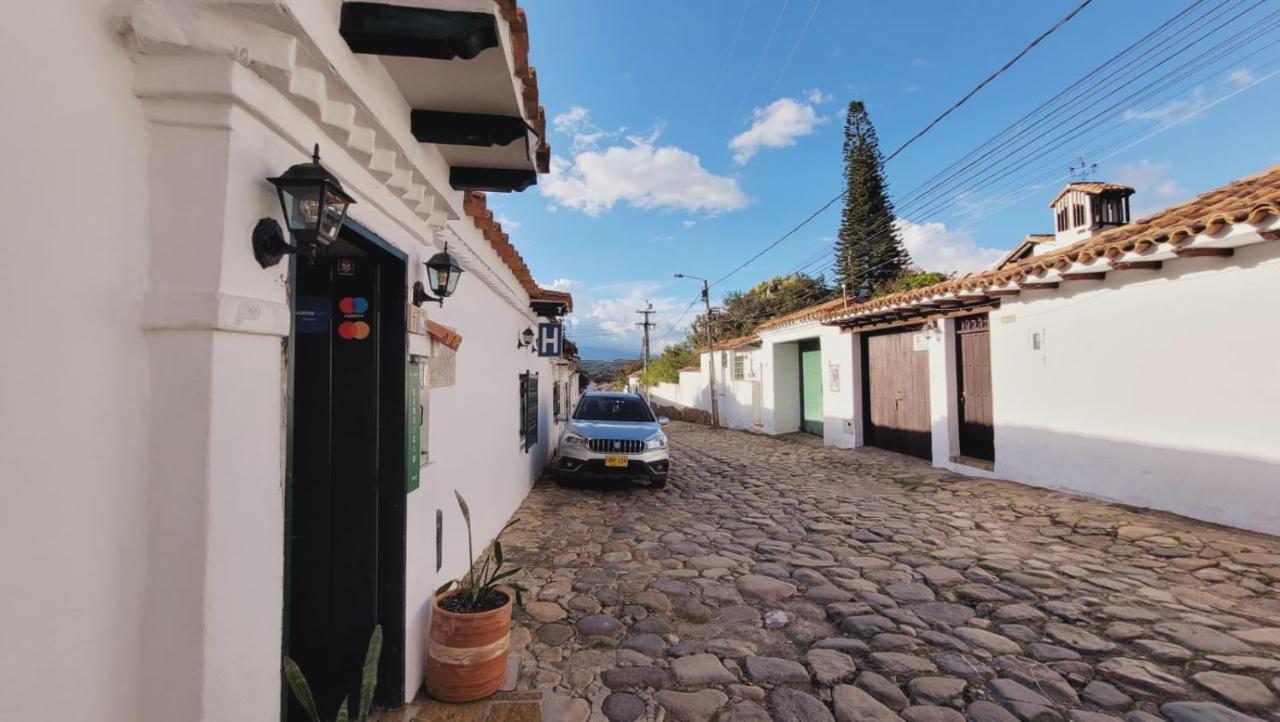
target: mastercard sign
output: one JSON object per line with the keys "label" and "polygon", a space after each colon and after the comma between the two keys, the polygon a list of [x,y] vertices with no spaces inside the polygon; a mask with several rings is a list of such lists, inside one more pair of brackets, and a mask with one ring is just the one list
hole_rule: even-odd
{"label": "mastercard sign", "polygon": [[343,297],[339,302],[339,310],[345,314],[363,314],[367,312],[369,304],[367,299],[363,297]]}
{"label": "mastercard sign", "polygon": [[369,336],[371,331],[369,324],[363,321],[345,321],[339,325],[337,330],[340,337],[345,340],[363,340]]}

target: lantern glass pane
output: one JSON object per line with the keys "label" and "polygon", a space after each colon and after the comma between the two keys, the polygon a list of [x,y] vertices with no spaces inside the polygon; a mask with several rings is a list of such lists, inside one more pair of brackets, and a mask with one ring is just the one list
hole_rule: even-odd
{"label": "lantern glass pane", "polygon": [[453,268],[447,280],[447,289],[444,295],[452,295],[456,289],[461,273],[461,269]]}
{"label": "lantern glass pane", "polygon": [[320,215],[319,188],[312,186],[295,186],[285,188],[281,191],[288,214],[287,220],[291,230],[306,230],[315,228]]}
{"label": "lantern glass pane", "polygon": [[449,287],[452,274],[447,266],[442,267],[428,267],[427,271],[429,284],[434,294],[438,296],[446,296],[450,294]]}
{"label": "lantern glass pane", "polygon": [[320,237],[331,242],[336,240],[338,233],[343,221],[347,204],[344,200],[330,190],[326,189],[324,206],[318,229]]}

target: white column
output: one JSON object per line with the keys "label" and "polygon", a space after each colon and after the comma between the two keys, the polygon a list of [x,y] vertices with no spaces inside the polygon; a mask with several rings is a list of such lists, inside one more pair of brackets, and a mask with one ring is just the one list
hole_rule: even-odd
{"label": "white column", "polygon": [[306,159],[238,107],[222,103],[173,103],[152,101],[148,106],[150,142],[150,264],[144,306],[144,329],[150,360],[148,457],[149,521],[143,662],[142,719],[151,720],[275,719],[278,714],[283,591],[285,341],[290,329],[285,262],[269,270],[260,269],[251,252],[250,233],[259,216],[280,216],[266,177]]}
{"label": "white column", "polygon": [[950,468],[952,456],[958,455],[956,374],[955,323],[954,319],[939,319],[935,330],[931,331],[928,344],[929,362],[929,383],[931,422],[931,435],[933,466]]}

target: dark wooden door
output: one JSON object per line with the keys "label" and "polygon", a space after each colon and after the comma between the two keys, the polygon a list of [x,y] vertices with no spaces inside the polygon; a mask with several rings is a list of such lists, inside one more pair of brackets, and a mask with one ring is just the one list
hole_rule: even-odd
{"label": "dark wooden door", "polygon": [[[292,340],[292,403],[288,490],[285,653],[303,669],[323,715],[332,715],[344,696],[357,701],[365,649],[375,625],[383,625],[384,643],[377,698],[382,705],[403,700],[405,477],[405,396],[404,263],[376,249],[363,249],[343,237],[321,257],[296,263],[295,325]],[[285,715],[288,720],[305,720],[307,716],[290,696]]]}
{"label": "dark wooden door", "polygon": [[956,323],[956,347],[959,424],[959,446],[961,455],[994,462],[994,442],[993,435],[989,324],[988,314],[958,319]]}
{"label": "dark wooden door", "polygon": [[932,460],[928,365],[928,350],[915,350],[913,339],[915,331],[862,335],[864,408],[864,439],[867,444],[928,460]]}

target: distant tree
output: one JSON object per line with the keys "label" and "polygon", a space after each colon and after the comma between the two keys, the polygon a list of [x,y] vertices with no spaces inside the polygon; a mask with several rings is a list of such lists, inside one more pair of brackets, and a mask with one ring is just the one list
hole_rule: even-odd
{"label": "distant tree", "polygon": [[[776,276],[760,283],[745,291],[730,292],[723,299],[723,311],[716,314],[714,330],[715,339],[726,339],[749,335],[757,325],[769,318],[787,313],[828,300],[835,296],[835,291],[828,287],[823,277],[796,273],[784,276]],[[693,323],[689,340],[696,346],[705,346],[705,315],[699,315]]]}
{"label": "distant tree", "polygon": [[897,232],[893,206],[888,197],[883,170],[883,157],[879,149],[877,136],[863,103],[855,100],[849,103],[845,120],[843,148],[846,191],[841,224],[835,245],[837,284],[846,284],[850,296],[863,295],[892,280],[911,264],[911,259]]}
{"label": "distant tree", "polygon": [[924,271],[915,267],[909,267],[890,280],[882,283],[873,288],[871,296],[876,297],[919,289],[951,279],[954,274]]}
{"label": "distant tree", "polygon": [[646,373],[642,374],[641,380],[646,386],[651,386],[661,382],[678,382],[680,369],[687,366],[696,365],[698,361],[691,344],[686,341],[666,347],[656,358],[651,359]]}

